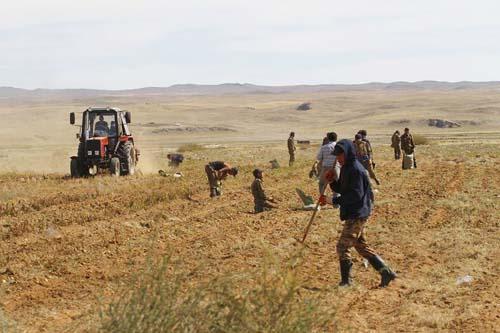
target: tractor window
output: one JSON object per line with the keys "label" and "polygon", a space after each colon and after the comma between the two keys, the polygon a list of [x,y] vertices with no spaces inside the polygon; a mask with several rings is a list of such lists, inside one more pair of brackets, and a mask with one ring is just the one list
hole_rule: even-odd
{"label": "tractor window", "polygon": [[90,125],[91,133],[90,133],[92,137],[97,137],[116,136],[116,129],[115,114],[99,114],[91,113],[89,121],[90,121]]}
{"label": "tractor window", "polygon": [[113,137],[115,137],[117,134],[117,128],[116,123],[113,119],[110,124],[110,128],[108,136]]}

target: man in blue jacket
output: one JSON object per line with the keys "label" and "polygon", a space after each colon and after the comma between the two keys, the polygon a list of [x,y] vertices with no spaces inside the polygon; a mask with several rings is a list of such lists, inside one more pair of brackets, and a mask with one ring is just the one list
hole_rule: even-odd
{"label": "man in blue jacket", "polygon": [[341,166],[341,170],[339,179],[335,181],[332,172],[326,177],[330,181],[335,192],[340,193],[340,197],[334,197],[331,203],[340,205],[340,220],[345,221],[341,235],[336,247],[340,262],[340,267],[341,279],[340,286],[346,286],[350,285],[350,274],[352,263],[350,250],[353,246],[360,255],[367,259],[372,266],[381,274],[381,287],[387,286],[390,282],[396,278],[396,274],[388,267],[382,259],[367,243],[364,234],[364,227],[372,211],[373,199],[373,194],[368,176],[365,169],[356,158],[356,153],[352,141],[344,139],[337,143],[333,152]]}

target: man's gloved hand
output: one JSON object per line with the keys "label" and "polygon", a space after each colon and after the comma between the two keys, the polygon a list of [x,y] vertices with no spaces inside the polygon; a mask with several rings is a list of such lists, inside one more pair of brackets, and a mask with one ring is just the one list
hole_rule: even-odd
{"label": "man's gloved hand", "polygon": [[328,170],[325,174],[325,179],[330,183],[334,181],[336,177],[334,170]]}
{"label": "man's gloved hand", "polygon": [[321,206],[325,206],[327,203],[327,199],[325,195],[322,195],[320,196],[318,201]]}
{"label": "man's gloved hand", "polygon": [[341,196],[334,196],[332,199],[332,205],[336,206],[340,205],[341,200]]}

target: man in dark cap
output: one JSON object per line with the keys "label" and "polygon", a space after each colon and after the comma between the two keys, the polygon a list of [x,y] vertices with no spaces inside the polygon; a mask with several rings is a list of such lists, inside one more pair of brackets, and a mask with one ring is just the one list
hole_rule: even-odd
{"label": "man in dark cap", "polygon": [[368,176],[364,168],[357,159],[353,143],[350,140],[344,139],[337,143],[333,152],[341,166],[340,178],[336,181],[332,171],[327,178],[331,182],[333,189],[341,196],[332,198],[332,203],[340,205],[340,218],[344,223],[342,232],[337,244],[337,253],[339,257],[341,278],[340,286],[347,286],[351,284],[350,275],[352,264],[350,250],[353,246],[361,256],[367,259],[370,264],[380,273],[381,277],[380,287],[385,287],[396,278],[396,274],[392,271],[377,253],[367,243],[364,233],[364,229],[372,210],[373,200],[373,194]]}
{"label": "man in dark cap", "polygon": [[205,170],[209,182],[210,190],[210,197],[214,197],[222,195],[222,180],[226,179],[229,174],[235,177],[238,173],[238,168],[229,166],[231,165],[222,161],[214,161],[209,163],[205,166]]}
{"label": "man in dark cap", "polygon": [[287,141],[287,145],[289,154],[289,166],[292,166],[295,160],[295,154],[296,148],[294,139],[295,135],[295,133],[293,132],[291,132]]}
{"label": "man in dark cap", "polygon": [[260,213],[265,211],[276,207],[270,203],[275,203],[275,201],[272,197],[268,197],[265,192],[263,185],[263,171],[259,169],[256,169],[252,172],[255,178],[251,186],[252,194],[254,198],[254,209],[255,213]]}

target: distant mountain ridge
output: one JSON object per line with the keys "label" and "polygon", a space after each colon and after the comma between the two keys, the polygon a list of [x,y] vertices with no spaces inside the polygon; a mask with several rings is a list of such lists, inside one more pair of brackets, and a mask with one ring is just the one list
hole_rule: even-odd
{"label": "distant mountain ridge", "polygon": [[178,84],[167,87],[148,87],[132,89],[114,90],[90,89],[36,89],[32,90],[12,87],[0,87],[0,99],[31,98],[76,98],[126,96],[171,95],[212,95],[235,94],[260,94],[307,93],[335,91],[391,90],[438,90],[479,89],[483,88],[500,89],[500,81],[477,82],[465,81],[458,82],[426,81],[411,82],[399,81],[389,83],[375,82],[359,84],[333,84],[299,85],[273,86],[257,85],[246,83],[226,83],[214,85],[192,84]]}

